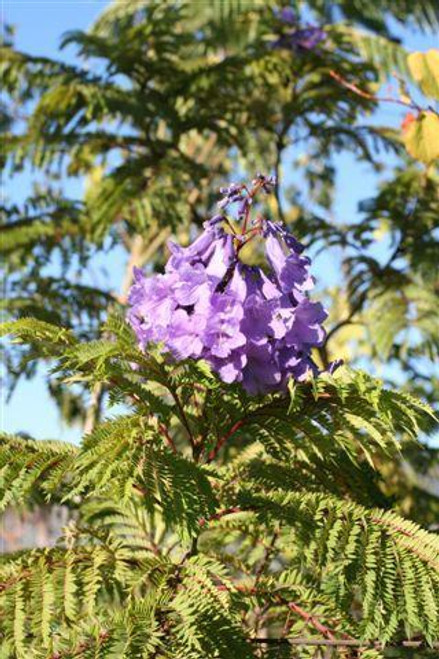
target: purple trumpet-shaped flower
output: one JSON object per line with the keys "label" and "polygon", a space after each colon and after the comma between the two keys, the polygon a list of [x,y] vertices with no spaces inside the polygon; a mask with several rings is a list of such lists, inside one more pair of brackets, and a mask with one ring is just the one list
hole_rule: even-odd
{"label": "purple trumpet-shaped flower", "polygon": [[298,53],[308,51],[315,50],[319,44],[326,39],[326,34],[323,29],[317,26],[307,26],[307,27],[293,30],[283,34],[271,43],[271,47],[274,49],[283,49],[292,50]]}
{"label": "purple trumpet-shaped flower", "polygon": [[301,27],[298,17],[291,8],[288,7],[274,12],[276,18],[279,22],[279,37],[270,44],[273,49],[285,49],[292,50],[298,53],[316,49],[320,43],[326,39],[326,33],[322,28],[316,25],[307,24]]}
{"label": "purple trumpet-shaped flower", "polygon": [[313,50],[322,42],[326,39],[326,34],[323,29],[317,26],[309,26],[304,28],[295,30],[290,36],[290,44],[293,49]]}
{"label": "purple trumpet-shaped flower", "polygon": [[[171,255],[163,275],[145,277],[140,270],[135,270],[135,280],[130,292],[128,318],[143,350],[151,342],[162,343],[176,360],[189,358],[206,360],[225,382],[240,382],[249,393],[256,394],[285,389],[290,378],[301,380],[319,372],[310,355],[313,348],[322,345],[325,335],[322,324],[327,315],[321,304],[310,300],[308,294],[315,284],[309,272],[310,259],[302,255],[303,247],[285,227],[259,217],[248,227],[249,214],[257,193],[271,191],[276,182],[274,178],[258,174],[250,186],[234,184],[222,189],[222,208],[237,202],[241,205],[247,200],[244,214],[238,209],[238,221],[243,219],[241,232],[236,232],[224,214],[218,215],[204,223],[204,232],[186,249],[174,243],[169,244]],[[246,265],[240,261],[240,250],[257,235],[265,241],[266,269]]]}
{"label": "purple trumpet-shaped flower", "polygon": [[297,15],[291,7],[286,7],[279,10],[275,10],[275,16],[281,21],[285,23],[293,25],[297,23]]}

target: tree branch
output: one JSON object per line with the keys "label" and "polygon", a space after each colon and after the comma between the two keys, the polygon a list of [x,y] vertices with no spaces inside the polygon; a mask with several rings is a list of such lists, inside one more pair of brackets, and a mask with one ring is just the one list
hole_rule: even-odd
{"label": "tree branch", "polygon": [[329,70],[329,75],[335,80],[347,89],[348,89],[357,95],[365,99],[377,102],[389,102],[402,105],[408,108],[417,110],[419,112],[423,111],[421,107],[413,102],[406,101],[392,97],[378,97],[370,93],[363,90],[353,83],[350,82],[333,70]]}
{"label": "tree branch", "polygon": [[227,441],[235,432],[241,428],[245,421],[242,419],[235,423],[227,433],[219,439],[216,445],[210,452],[208,456],[208,462],[213,461],[217,456],[219,452],[224,445]]}
{"label": "tree branch", "polygon": [[198,462],[199,450],[196,441],[194,437],[183,407],[176,391],[167,387],[179,411],[180,415],[180,419],[187,433],[192,449],[193,456]]}
{"label": "tree branch", "polygon": [[332,647],[343,647],[382,649],[383,647],[391,649],[396,648],[429,649],[434,649],[439,648],[439,642],[434,642],[430,644],[422,640],[403,640],[398,643],[386,644],[377,640],[367,641],[355,639],[312,639],[305,637],[298,637],[294,638],[254,638],[250,639],[251,643],[271,645],[276,645],[287,644],[293,646],[304,646],[317,647],[321,646]]}

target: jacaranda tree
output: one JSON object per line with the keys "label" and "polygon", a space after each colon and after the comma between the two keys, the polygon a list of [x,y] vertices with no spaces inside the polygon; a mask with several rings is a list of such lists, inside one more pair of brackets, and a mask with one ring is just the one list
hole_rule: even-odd
{"label": "jacaranda tree", "polygon": [[[69,509],[70,520],[55,546],[3,555],[0,562],[1,656],[6,659],[275,657],[368,659],[436,656],[439,645],[439,578],[438,497],[424,482],[438,459],[427,438],[438,429],[433,408],[439,387],[433,366],[439,354],[438,267],[439,50],[407,54],[388,26],[406,22],[430,33],[439,27],[439,12],[436,1],[359,2],[223,0],[201,3],[130,0],[109,5],[90,31],[67,33],[62,43],[77,46],[77,64],[28,55],[14,48],[12,30],[2,50],[4,97],[1,108],[6,176],[31,168],[41,181],[22,206],[5,198],[1,245],[6,271],[3,333],[13,336],[5,351],[10,389],[44,362],[48,368],[48,385],[65,421],[83,424],[81,445],[5,434],[0,441],[1,508],[61,504]],[[379,173],[390,154],[395,170],[383,176],[375,198],[361,200],[356,219],[334,217],[335,154],[347,151]],[[97,254],[106,252],[108,263],[124,252],[127,267],[119,288],[93,286],[84,275]],[[338,283],[314,282],[312,256],[322,254],[340,263]],[[373,111],[385,103],[404,110],[402,127],[377,126]],[[68,176],[85,180],[84,197],[71,200],[62,184]],[[398,91],[389,95],[380,91],[390,74],[396,75]],[[380,365],[385,381],[371,375]]]}

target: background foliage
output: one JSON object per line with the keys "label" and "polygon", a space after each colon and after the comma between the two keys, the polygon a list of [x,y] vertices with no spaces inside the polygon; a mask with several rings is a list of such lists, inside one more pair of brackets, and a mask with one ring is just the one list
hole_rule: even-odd
{"label": "background foliage", "polygon": [[[6,435],[1,443],[2,506],[64,502],[73,517],[57,547],[3,556],[1,570],[5,624],[1,657],[155,657],[346,656],[379,657],[381,650],[299,648],[248,642],[250,638],[366,639],[397,644],[405,637],[437,642],[439,553],[436,496],[421,486],[420,474],[430,474],[438,458],[425,440],[436,424],[425,402],[437,402],[438,379],[433,367],[438,355],[438,171],[439,141],[437,52],[407,54],[390,32],[389,17],[430,32],[439,29],[436,2],[293,2],[299,23],[292,27],[278,17],[278,3],[228,0],[205,3],[159,3],[134,0],[109,5],[89,32],[69,32],[62,40],[78,49],[75,65],[18,52],[8,34],[2,52],[5,99],[1,108],[3,163],[9,176],[31,166],[46,178],[23,205],[4,202],[0,243],[6,271],[5,331],[16,337],[5,350],[9,387],[34,374],[41,360],[51,365],[50,390],[66,421],[84,425],[82,446]],[[158,271],[166,258],[166,241],[172,234],[187,244],[214,207],[216,189],[226,181],[250,177],[258,170],[276,173],[280,183],[268,213],[286,222],[311,252],[342,256],[338,283],[321,289],[330,314],[327,341],[316,357],[324,368],[333,358],[344,357],[350,368],[291,389],[289,397],[248,398],[238,387],[225,387],[201,364],[167,365],[160,354],[141,354],[122,319],[134,264]],[[378,171],[390,153],[397,164],[392,176],[383,177],[377,196],[361,201],[359,221],[334,218],[335,154],[348,151]],[[119,291],[92,286],[82,274],[98,253],[126,250],[126,274]],[[272,47],[278,36],[302,28],[308,20],[324,28],[326,38],[314,49]],[[369,118],[380,102],[404,105],[408,113],[400,130],[375,125]],[[82,199],[68,199],[61,182],[66,174],[87,179],[86,193]],[[400,93],[389,99],[381,85],[396,72]],[[370,371],[381,364],[386,386],[354,367]],[[291,147],[306,144],[306,157],[291,163]],[[289,167],[300,171],[300,184],[292,184]]]}

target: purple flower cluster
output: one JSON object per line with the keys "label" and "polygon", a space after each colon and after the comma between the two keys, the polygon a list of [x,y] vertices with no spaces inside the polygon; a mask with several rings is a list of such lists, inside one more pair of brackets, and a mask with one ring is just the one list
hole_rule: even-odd
{"label": "purple flower cluster", "polygon": [[[284,389],[290,377],[301,380],[318,371],[310,356],[311,349],[322,344],[325,334],[322,324],[327,315],[320,303],[309,301],[308,294],[314,284],[309,272],[310,260],[301,254],[303,247],[283,226],[259,217],[250,224],[250,209],[258,191],[269,192],[275,184],[274,179],[258,175],[250,187],[234,184],[222,190],[223,198],[218,205],[223,209],[231,204],[238,204],[237,218],[244,221],[239,234],[233,229],[232,220],[223,215],[217,215],[205,223],[205,230],[192,244],[185,248],[170,242],[171,256],[163,274],[146,277],[140,269],[135,269],[135,280],[129,295],[130,310],[128,317],[143,350],[151,342],[162,343],[176,359],[206,359],[224,382],[240,382],[249,393],[255,394]],[[241,248],[257,235],[263,239],[268,267],[266,271],[258,267],[245,265],[240,259]]]}
{"label": "purple flower cluster", "polygon": [[320,43],[326,39],[326,34],[323,29],[318,26],[312,25],[307,25],[304,27],[300,27],[297,16],[291,8],[285,8],[275,13],[281,25],[280,36],[270,45],[275,49],[288,49],[297,52],[314,50]]}

